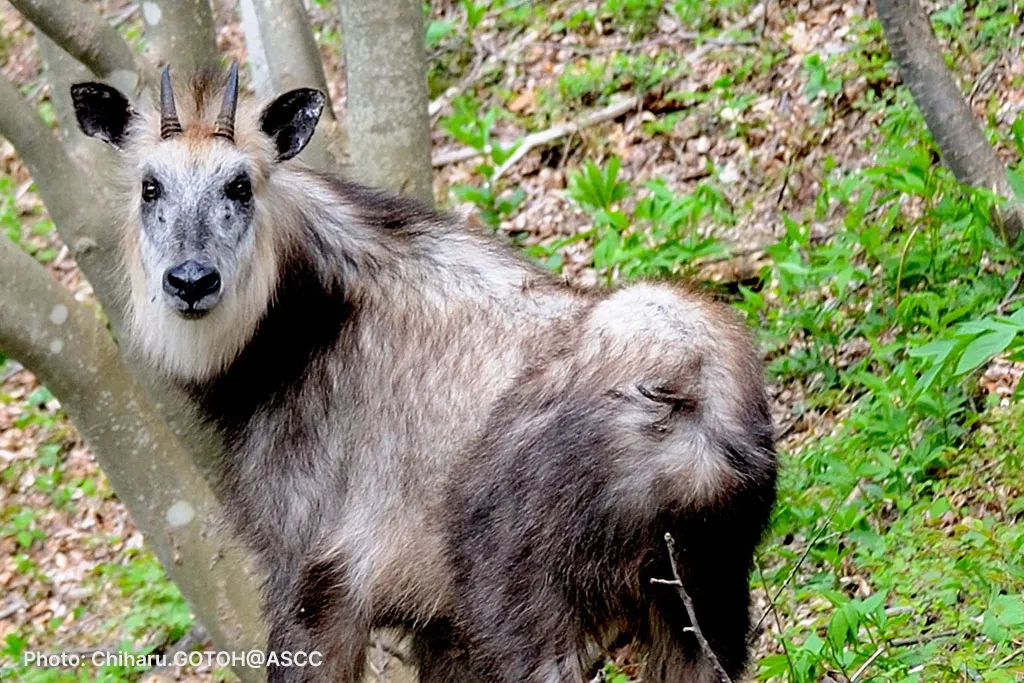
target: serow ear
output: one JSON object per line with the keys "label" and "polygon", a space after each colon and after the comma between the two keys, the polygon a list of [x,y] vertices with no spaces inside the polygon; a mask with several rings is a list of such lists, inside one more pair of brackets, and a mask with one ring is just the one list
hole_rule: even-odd
{"label": "serow ear", "polygon": [[272,139],[276,145],[278,162],[292,158],[302,151],[312,137],[326,101],[326,96],[318,90],[307,88],[300,88],[288,92],[280,96],[267,106],[261,115],[260,124],[262,131]]}
{"label": "serow ear", "polygon": [[77,121],[82,131],[88,136],[100,139],[116,147],[121,148],[127,136],[129,125],[135,113],[126,97],[118,90],[105,84],[96,82],[72,84],[70,90]]}

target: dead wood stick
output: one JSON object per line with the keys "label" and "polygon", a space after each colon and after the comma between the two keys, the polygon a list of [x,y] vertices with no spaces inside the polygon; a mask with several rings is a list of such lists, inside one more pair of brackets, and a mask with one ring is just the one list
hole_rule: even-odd
{"label": "dead wood stick", "polygon": [[[494,179],[498,178],[533,149],[583,129],[615,118],[639,106],[642,100],[640,95],[633,95],[612,103],[601,109],[588,113],[576,121],[564,122],[543,131],[527,135],[513,154],[496,170]],[[443,153],[434,156],[432,164],[435,168],[476,158],[490,151],[488,147],[483,150],[469,147],[464,147]]]}
{"label": "dead wood stick", "polygon": [[669,533],[665,533],[665,539],[674,580],[664,580],[652,579],[652,583],[656,583],[676,586],[679,594],[684,604],[691,626],[687,629],[695,635],[702,650],[710,662],[720,683],[732,683],[732,680],[722,666],[700,628],[692,600],[684,586],[679,573],[675,556],[675,546],[673,536]]}

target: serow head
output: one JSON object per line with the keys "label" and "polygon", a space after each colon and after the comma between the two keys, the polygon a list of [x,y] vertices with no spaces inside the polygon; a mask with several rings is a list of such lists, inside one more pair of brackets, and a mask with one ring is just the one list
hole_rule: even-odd
{"label": "serow head", "polygon": [[[177,98],[168,67],[162,71],[158,103],[137,111],[123,93],[101,82],[77,83],[70,88],[79,127],[87,135],[106,142],[122,152],[122,176],[130,194],[125,208],[130,212],[127,263],[132,278],[133,300],[146,303],[144,316],[170,313],[189,321],[205,318],[219,308],[244,305],[245,289],[259,267],[260,245],[269,238],[257,236],[262,194],[271,182],[275,166],[299,154],[312,137],[325,102],[324,94],[306,87],[285,93],[260,110],[239,99],[238,64],[232,64],[223,87],[208,78],[195,78],[186,85],[179,84]],[[223,313],[224,323],[233,319],[231,314]],[[150,307],[163,304],[164,313]]]}

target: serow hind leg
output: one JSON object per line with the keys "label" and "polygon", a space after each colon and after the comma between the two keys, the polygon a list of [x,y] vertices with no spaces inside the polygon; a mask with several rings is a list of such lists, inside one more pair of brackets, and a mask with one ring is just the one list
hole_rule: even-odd
{"label": "serow hind leg", "polygon": [[[267,665],[268,683],[361,683],[366,659],[366,649],[369,638],[369,620],[362,616],[341,579],[337,563],[320,560],[307,563],[297,579],[269,581],[267,595],[269,623],[268,658],[272,652],[279,662]],[[285,663],[285,653],[306,653],[305,666]]]}
{"label": "serow hind leg", "polygon": [[472,669],[467,652],[453,641],[449,631],[442,624],[428,628],[416,635],[413,645],[413,656],[418,667],[419,683],[484,683],[483,679]]}

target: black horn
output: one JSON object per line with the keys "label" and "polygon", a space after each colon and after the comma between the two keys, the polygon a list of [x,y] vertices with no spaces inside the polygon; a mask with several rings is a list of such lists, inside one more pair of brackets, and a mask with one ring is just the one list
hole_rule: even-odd
{"label": "black horn", "polygon": [[215,124],[214,136],[221,137],[232,143],[234,142],[234,126],[238,93],[238,63],[234,61],[229,69],[222,107]]}
{"label": "black horn", "polygon": [[174,137],[182,132],[182,127],[176,111],[170,76],[169,65],[166,65],[162,71],[160,95],[161,103],[161,123],[160,130],[162,139],[168,139]]}

